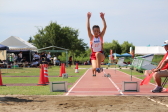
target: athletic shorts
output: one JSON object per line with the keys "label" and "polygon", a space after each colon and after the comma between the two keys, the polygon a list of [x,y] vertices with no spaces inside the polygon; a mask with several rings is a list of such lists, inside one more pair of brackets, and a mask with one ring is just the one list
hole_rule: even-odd
{"label": "athletic shorts", "polygon": [[[95,57],[96,52],[92,52],[90,58],[92,60],[96,60],[96,55]],[[103,54],[105,53],[102,51],[98,51]],[[102,62],[103,62],[103,61],[102,60]]]}

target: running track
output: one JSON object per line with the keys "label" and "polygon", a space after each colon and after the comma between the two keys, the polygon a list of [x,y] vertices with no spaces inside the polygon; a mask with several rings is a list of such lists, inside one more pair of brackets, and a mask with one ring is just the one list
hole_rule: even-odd
{"label": "running track", "polygon": [[[116,71],[113,69],[104,69],[105,74],[106,73],[110,73],[111,75],[111,77],[104,77],[104,73],[103,72],[96,75],[98,76],[94,77],[93,78],[91,69],[88,69],[82,77],[74,84],[72,88],[70,88],[68,92],[64,95],[69,96],[108,96],[125,95],[139,95],[137,96],[146,95],[144,96],[149,95],[149,96],[153,95],[166,96],[168,95],[168,93],[152,93],[151,91],[155,86],[155,85],[150,83],[149,85],[140,86],[140,92],[123,92],[121,91],[122,87],[122,81],[130,81],[130,75],[127,74],[117,70]],[[132,81],[138,81],[140,82],[142,80],[135,77],[134,76]]]}

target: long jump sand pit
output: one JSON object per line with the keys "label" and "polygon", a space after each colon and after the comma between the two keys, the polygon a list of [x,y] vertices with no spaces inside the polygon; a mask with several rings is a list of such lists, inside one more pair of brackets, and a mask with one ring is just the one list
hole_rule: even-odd
{"label": "long jump sand pit", "polygon": [[[110,112],[108,111],[115,112],[168,112],[168,107],[164,104],[168,104],[168,97],[154,96],[1,96],[0,99],[0,112]],[[161,102],[163,104],[161,104],[157,102]]]}

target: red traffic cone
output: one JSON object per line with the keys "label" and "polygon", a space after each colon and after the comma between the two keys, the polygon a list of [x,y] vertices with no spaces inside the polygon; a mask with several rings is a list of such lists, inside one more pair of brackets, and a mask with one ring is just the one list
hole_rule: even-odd
{"label": "red traffic cone", "polygon": [[40,74],[38,86],[45,86],[46,84],[45,85],[44,72],[44,64],[41,64]]}
{"label": "red traffic cone", "polygon": [[1,70],[0,71],[0,86],[5,86],[7,85],[3,85],[2,79]]}
{"label": "red traffic cone", "polygon": [[168,88],[167,88],[162,91],[164,92],[168,92]]}
{"label": "red traffic cone", "polygon": [[78,68],[78,63],[76,63],[75,72],[75,73],[79,73]]}
{"label": "red traffic cone", "polygon": [[65,68],[65,63],[63,63],[63,73],[61,74],[66,73]]}
{"label": "red traffic cone", "polygon": [[61,62],[60,73],[59,77],[62,77],[63,69],[63,64]]}
{"label": "red traffic cone", "polygon": [[44,77],[45,83],[49,84],[47,83],[49,83],[48,72],[48,65],[46,64],[44,64]]}

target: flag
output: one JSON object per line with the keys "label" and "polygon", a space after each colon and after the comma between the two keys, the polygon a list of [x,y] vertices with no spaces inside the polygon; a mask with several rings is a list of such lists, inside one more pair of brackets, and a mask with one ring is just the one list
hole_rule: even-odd
{"label": "flag", "polygon": [[[142,81],[141,81],[140,85],[148,84],[150,81],[150,80],[152,77],[154,73],[152,72],[150,75],[146,76],[144,80]],[[168,63],[161,69],[162,70],[168,69]],[[162,61],[163,61],[167,58],[168,54],[168,53],[166,53],[163,58]]]}

